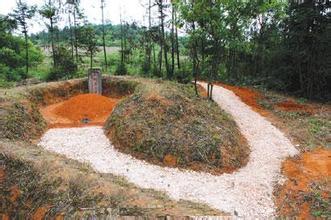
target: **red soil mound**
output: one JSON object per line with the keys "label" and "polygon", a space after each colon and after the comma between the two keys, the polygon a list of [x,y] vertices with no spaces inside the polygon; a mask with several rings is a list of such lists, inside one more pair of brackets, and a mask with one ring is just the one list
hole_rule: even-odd
{"label": "red soil mound", "polygon": [[109,98],[107,97],[95,94],[81,94],[73,97],[63,102],[48,106],[45,108],[41,109],[41,112],[50,127],[78,127],[86,125],[103,125],[120,99]]}

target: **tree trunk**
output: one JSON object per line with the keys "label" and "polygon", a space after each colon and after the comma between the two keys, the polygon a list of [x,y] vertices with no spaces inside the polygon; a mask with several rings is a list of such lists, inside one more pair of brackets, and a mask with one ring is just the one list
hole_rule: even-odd
{"label": "tree trunk", "polygon": [[167,76],[168,79],[172,79],[172,75],[170,69],[169,71],[168,56],[168,49],[165,36],[164,20],[164,16],[163,5],[163,0],[160,0],[159,3],[159,9],[161,20],[161,31],[162,37],[161,35],[162,40],[161,40],[163,48],[164,54],[165,64],[166,68]]}
{"label": "tree trunk", "polygon": [[152,44],[153,56],[153,66],[156,70],[157,61],[156,63],[156,55],[155,48],[154,44]]}
{"label": "tree trunk", "polygon": [[[74,15],[73,13],[74,17],[74,27],[75,43],[75,51],[76,63],[80,62],[79,61],[78,52],[78,48],[77,33],[77,28],[76,13],[76,8],[74,10]],[[76,7],[76,5],[74,6]]]}
{"label": "tree trunk", "polygon": [[161,28],[159,28],[160,38],[160,43],[159,41],[160,45],[160,50],[158,58],[159,58],[159,73],[161,76],[162,72],[162,59],[163,49],[162,36],[161,38],[162,33]]}
{"label": "tree trunk", "polygon": [[121,20],[121,65],[123,65],[124,61],[124,49],[123,34],[124,34],[123,31],[123,25]]}
{"label": "tree trunk", "polygon": [[160,47],[160,50],[158,58],[159,58],[159,73],[161,76],[162,72],[162,63],[163,49],[164,48]]}
{"label": "tree trunk", "polygon": [[213,93],[213,86],[214,86],[211,82],[210,86],[210,90],[209,97],[210,100],[214,100],[212,99]]}
{"label": "tree trunk", "polygon": [[201,69],[205,68],[205,41],[204,37],[201,37],[201,61],[202,59],[201,63],[201,67],[202,65]]}
{"label": "tree trunk", "polygon": [[92,70],[93,66],[93,54],[94,53],[90,52],[90,67]]}
{"label": "tree trunk", "polygon": [[28,76],[29,70],[29,56],[28,41],[28,37],[26,28],[23,29],[25,29],[24,33],[25,39],[25,50],[26,54],[25,58],[26,64],[26,77]]}
{"label": "tree trunk", "polygon": [[106,52],[105,37],[104,19],[104,2],[105,1],[101,0],[101,4],[102,16],[102,38],[103,44],[104,56],[105,68],[107,71],[107,56]]}
{"label": "tree trunk", "polygon": [[70,12],[69,11],[68,17],[69,21],[70,37],[71,49],[72,61],[74,58],[74,42],[73,35],[72,26]]}
{"label": "tree trunk", "polygon": [[[179,45],[178,30],[177,25],[175,28],[176,45],[177,61],[177,66],[179,70],[181,68],[180,61],[180,56]],[[177,22],[177,13],[175,10],[175,19]]]}
{"label": "tree trunk", "polygon": [[[192,46],[191,50],[192,52],[192,56],[193,66],[192,70],[194,78],[194,83],[195,81],[194,87],[195,85],[195,90],[197,97],[199,94],[198,95],[197,82],[198,79],[197,74],[198,73],[197,66],[197,47],[196,38],[194,37]],[[192,25],[192,29],[194,33],[195,31],[195,24],[193,21]],[[208,90],[209,92],[209,88],[208,86]]]}
{"label": "tree trunk", "polygon": [[53,20],[54,19],[50,18],[50,27],[51,43],[52,50],[53,62],[53,67],[56,67],[57,66],[56,63],[55,49],[54,40],[54,33]]}
{"label": "tree trunk", "polygon": [[[150,34],[152,24],[151,23],[151,0],[149,0],[148,11],[148,18],[149,24],[148,31],[149,29],[148,36],[148,49],[147,60],[149,68],[149,72],[151,72],[151,63],[152,49],[154,50],[154,48],[152,48],[152,45],[151,32]],[[154,57],[156,57],[155,56],[155,52],[154,53]],[[154,63],[156,59],[154,58]]]}
{"label": "tree trunk", "polygon": [[172,13],[171,30],[171,59],[172,63],[171,64],[171,74],[174,75],[175,63],[175,32],[174,28],[175,29],[174,25],[175,21],[175,10],[173,4],[172,6]]}

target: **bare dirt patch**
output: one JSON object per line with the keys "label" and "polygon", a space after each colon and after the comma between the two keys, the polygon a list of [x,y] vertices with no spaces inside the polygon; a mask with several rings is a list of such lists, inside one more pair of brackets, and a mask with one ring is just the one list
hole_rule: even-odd
{"label": "bare dirt patch", "polygon": [[19,197],[21,193],[20,194],[20,190],[18,186],[16,185],[15,185],[11,187],[10,190],[10,198],[9,196],[10,201],[14,203]]}
{"label": "bare dirt patch", "polygon": [[103,125],[120,99],[118,98],[110,98],[103,96],[95,94],[83,94],[72,97],[68,100],[42,108],[41,109],[41,113],[46,120],[48,124],[48,126],[52,128],[57,127],[79,127],[89,125]]}
{"label": "bare dirt patch", "polygon": [[202,85],[197,84],[198,94],[199,92],[200,96],[204,98],[208,97],[207,91],[201,86]]}
{"label": "bare dirt patch", "polygon": [[51,206],[44,206],[39,208],[35,211],[35,212],[32,217],[32,220],[41,220],[45,219],[45,216],[46,214],[49,210]]}
{"label": "bare dirt patch", "polygon": [[314,113],[314,109],[310,106],[296,103],[296,102],[290,99],[287,100],[279,103],[278,103],[274,106],[277,106],[275,107],[283,111],[292,112],[305,112],[309,114],[313,114]]}
{"label": "bare dirt patch", "polygon": [[323,149],[318,149],[311,152],[304,153],[298,158],[286,160],[283,164],[283,174],[288,178],[283,186],[281,186],[276,194],[276,202],[278,209],[278,214],[281,216],[299,217],[301,219],[310,219],[314,217],[330,217],[331,213],[330,205],[331,195],[331,150]]}
{"label": "bare dirt patch", "polygon": [[3,168],[0,168],[0,183],[4,181],[5,177],[5,172]]}

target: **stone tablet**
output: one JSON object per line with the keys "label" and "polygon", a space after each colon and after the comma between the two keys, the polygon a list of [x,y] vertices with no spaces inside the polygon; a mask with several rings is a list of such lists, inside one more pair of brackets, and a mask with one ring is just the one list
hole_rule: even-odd
{"label": "stone tablet", "polygon": [[102,95],[102,76],[101,69],[97,68],[91,68],[93,69],[89,69],[88,76],[88,81],[89,93],[94,93]]}

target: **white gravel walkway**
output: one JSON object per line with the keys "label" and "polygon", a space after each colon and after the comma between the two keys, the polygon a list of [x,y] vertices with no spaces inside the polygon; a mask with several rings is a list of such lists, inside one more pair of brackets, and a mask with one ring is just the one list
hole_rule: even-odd
{"label": "white gravel walkway", "polygon": [[[218,86],[214,86],[214,100],[227,112],[233,116],[243,134],[247,139],[251,148],[250,158],[247,166],[232,174],[227,174],[216,176],[204,173],[200,173],[156,166],[133,158],[114,149],[110,142],[105,135],[101,127],[93,127],[62,129],[51,129],[42,137],[40,145],[51,151],[65,155],[70,158],[90,163],[95,170],[105,173],[111,173],[123,176],[129,181],[140,187],[164,191],[172,198],[177,200],[182,199],[205,203],[219,210],[250,219],[272,217],[275,212],[272,193],[274,184],[281,179],[280,173],[281,163],[287,156],[293,156],[298,152],[286,137],[268,121],[252,110],[230,91]],[[204,83],[200,84],[205,87]]]}

